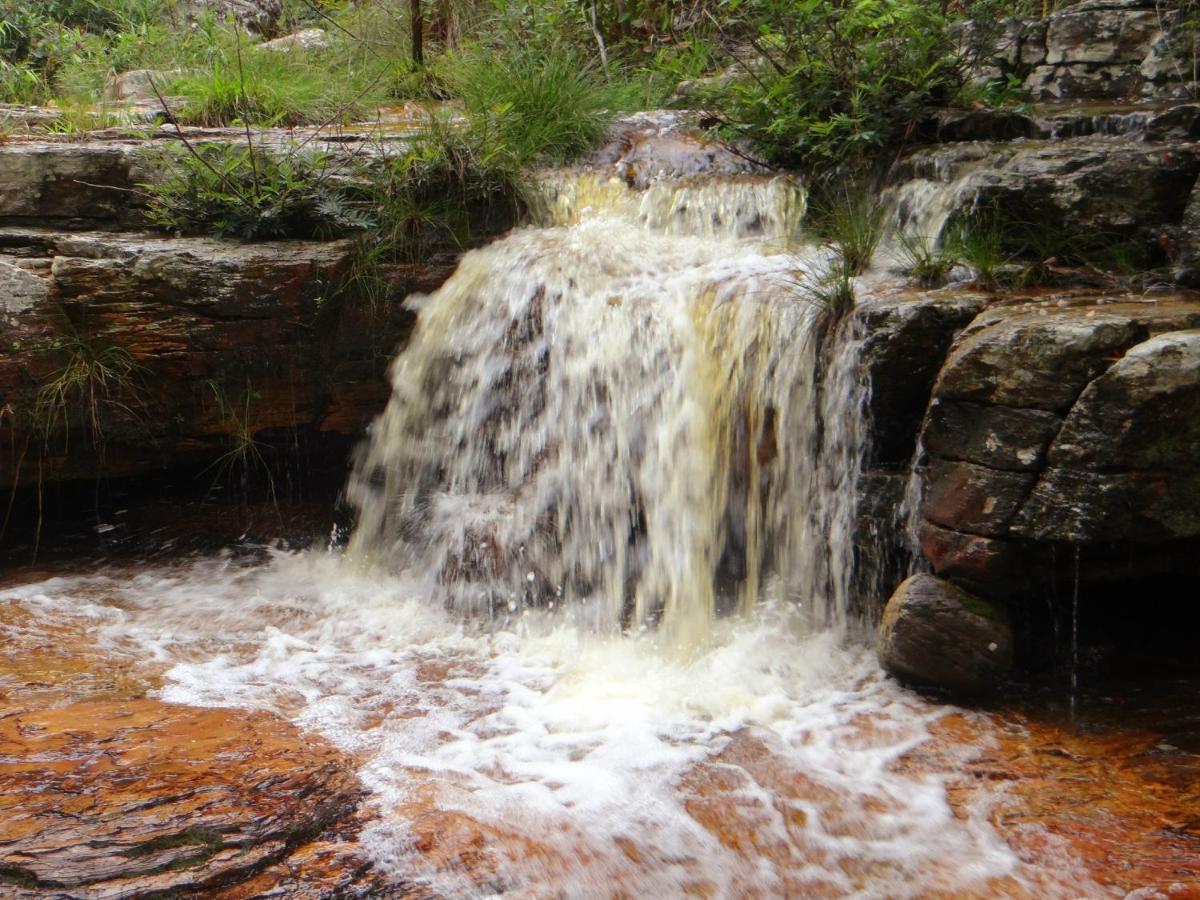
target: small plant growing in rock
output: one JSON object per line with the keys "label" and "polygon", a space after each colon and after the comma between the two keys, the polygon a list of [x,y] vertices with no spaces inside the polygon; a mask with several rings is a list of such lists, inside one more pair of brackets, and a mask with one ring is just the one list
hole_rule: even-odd
{"label": "small plant growing in rock", "polygon": [[883,236],[887,210],[880,202],[877,193],[864,188],[851,186],[840,188],[814,203],[812,219],[815,230],[819,235],[833,245],[844,268],[850,277],[858,276],[868,269]]}
{"label": "small plant growing in rock", "polygon": [[944,284],[953,268],[958,264],[958,259],[951,248],[938,246],[935,241],[924,235],[901,231],[898,238],[898,246],[902,268],[905,273],[925,287],[936,287]]}
{"label": "small plant growing in rock", "polygon": [[60,426],[65,435],[69,433],[73,414],[77,414],[96,447],[103,448],[105,423],[114,415],[137,419],[136,407],[141,405],[138,380],[144,369],[124,348],[116,345],[100,346],[73,331],[62,343],[62,348],[67,354],[67,363],[39,388],[34,407],[34,419],[47,442]]}
{"label": "small plant growing in rock", "polygon": [[245,388],[236,400],[232,400],[217,381],[210,379],[207,384],[217,404],[220,421],[230,440],[230,448],[205,470],[215,469],[218,481],[221,477],[238,478],[243,498],[248,497],[250,480],[253,473],[260,471],[264,474],[269,495],[274,504],[276,500],[274,476],[265,454],[267,447],[255,437],[259,428],[255,425],[254,405],[261,397],[248,378]]}
{"label": "small plant growing in rock", "polygon": [[1006,250],[1004,221],[999,212],[993,208],[976,211],[950,224],[944,241],[949,253],[971,268],[977,281],[984,285],[995,286],[1000,282],[1004,269],[1012,260],[1012,254]]}

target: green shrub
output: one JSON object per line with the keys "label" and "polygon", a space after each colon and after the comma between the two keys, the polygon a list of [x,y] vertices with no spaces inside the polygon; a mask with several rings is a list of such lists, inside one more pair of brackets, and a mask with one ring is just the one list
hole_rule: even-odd
{"label": "green shrub", "polygon": [[945,21],[936,5],[923,0],[737,0],[730,5],[742,12],[742,26],[752,37],[759,59],[744,65],[745,76],[732,87],[721,89],[708,100],[723,120],[726,136],[752,139],[763,155],[774,161],[827,169],[845,161],[863,162],[900,139],[931,103],[945,96],[958,79]]}
{"label": "green shrub", "polygon": [[414,141],[409,152],[371,174],[371,197],[377,223],[367,239],[371,253],[383,259],[411,261],[422,258],[432,246],[468,247],[484,236],[508,229],[525,213],[529,191],[521,172],[507,155],[473,144],[471,135],[434,120],[424,134]]}
{"label": "green shrub", "polygon": [[149,194],[148,218],[161,229],[188,234],[212,234],[249,240],[279,238],[322,238],[370,227],[373,223],[367,204],[343,178],[341,168],[327,155],[313,152],[269,153],[243,144],[204,144],[193,148],[164,151],[166,158],[157,161],[162,173],[161,180],[142,186]]}

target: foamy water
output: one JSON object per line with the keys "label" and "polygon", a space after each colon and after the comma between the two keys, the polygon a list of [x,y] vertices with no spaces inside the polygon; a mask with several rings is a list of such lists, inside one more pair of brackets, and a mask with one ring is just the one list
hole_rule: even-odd
{"label": "foamy water", "polygon": [[[961,891],[985,893],[993,879],[1021,875],[1021,866],[984,816],[956,817],[946,799],[946,774],[906,775],[896,763],[927,738],[927,726],[942,713],[884,679],[868,651],[827,632],[813,633],[788,604],[764,605],[751,618],[721,619],[701,653],[686,662],[661,652],[652,634],[638,638],[597,637],[575,626],[569,616],[524,612],[485,628],[449,616],[398,578],[362,575],[338,555],[308,552],[250,567],[225,557],[159,568],[60,578],[0,591],[0,602],[18,602],[49,623],[82,622],[101,648],[166,673],[160,696],[178,703],[273,709],[356,755],[375,815],[364,839],[379,866],[451,896],[675,896],[690,892],[722,897],[795,895],[890,897]],[[481,885],[477,873],[429,856],[413,827],[431,816],[443,832],[447,815],[483,831],[478,851],[493,874]]]}
{"label": "foamy water", "polygon": [[[378,868],[446,897],[717,897],[1073,894],[1083,882],[1070,866],[1035,877],[990,827],[987,808],[954,810],[946,792],[955,772],[908,764],[943,711],[900,689],[881,675],[872,652],[849,637],[856,484],[864,434],[855,330],[831,322],[802,292],[827,262],[827,250],[794,244],[804,194],[779,179],[656,185],[639,195],[620,182],[588,176],[552,185],[548,227],[523,230],[469,255],[442,289],[419,302],[421,323],[392,368],[393,397],[364,448],[347,492],[360,517],[346,553],[281,554],[254,566],[226,557],[60,578],[0,591],[0,603],[20,603],[46,626],[75,622],[110,658],[152,671],[167,702],[274,710],[356,756],[372,814],[362,838]],[[966,759],[977,749],[966,742],[948,754]]]}

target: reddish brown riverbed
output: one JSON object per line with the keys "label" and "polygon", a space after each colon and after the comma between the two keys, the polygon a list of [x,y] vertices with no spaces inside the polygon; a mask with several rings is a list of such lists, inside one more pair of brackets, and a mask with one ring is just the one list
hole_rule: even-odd
{"label": "reddish brown riverbed", "polygon": [[[334,687],[363,708],[350,739],[317,715],[300,684],[272,687],[272,703],[231,694],[245,708],[180,704],[168,689],[209,655],[253,655],[247,635],[179,634],[181,620],[155,623],[173,637],[147,650],[131,612],[147,599],[123,591],[139,571],[122,565],[106,579],[38,581],[49,573],[25,571],[0,587],[0,896],[98,895],[133,896],[152,890],[196,891],[210,897],[329,896],[341,891],[376,896],[455,896],[473,891],[521,896],[640,896],[669,869],[674,893],[698,896],[1079,896],[1200,897],[1200,762],[1194,682],[1175,676],[1141,692],[1094,691],[1081,699],[1073,721],[1061,702],[1026,697],[984,712],[946,712],[885,682],[866,662],[835,673],[847,696],[809,705],[812,727],[789,730],[750,719],[720,723],[702,736],[668,733],[661,746],[694,748],[635,789],[660,791],[674,803],[664,814],[661,844],[643,822],[590,809],[588,797],[562,804],[572,815],[529,798],[508,812],[499,798],[534,785],[552,792],[572,777],[567,767],[606,746],[605,739],[564,751],[532,775],[520,767],[525,749],[477,754],[448,767],[429,762],[459,746],[465,728],[474,746],[505,730],[498,717],[511,701],[488,690],[495,658],[430,640],[386,664],[358,658],[331,663],[353,668],[354,692]],[[420,751],[390,757],[382,748],[457,708],[469,709]],[[934,833],[922,834],[912,806],[942,797],[951,815]],[[267,627],[275,637],[290,618],[315,619],[316,611],[272,602]],[[919,851],[939,833],[952,834],[959,853]],[[538,685],[548,696],[588,674],[568,672]],[[164,601],[199,576],[185,568],[177,581],[160,580]],[[406,688],[389,693],[366,682],[401,675]],[[598,706],[595,728],[611,727]],[[856,753],[862,761],[829,773]],[[838,738],[821,750],[826,727]],[[550,736],[572,733],[561,721]],[[277,677],[261,667],[253,679]]]}

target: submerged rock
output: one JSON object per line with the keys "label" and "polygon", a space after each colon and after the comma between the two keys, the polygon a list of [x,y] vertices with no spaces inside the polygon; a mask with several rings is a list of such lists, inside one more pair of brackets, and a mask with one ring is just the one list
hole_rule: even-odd
{"label": "submerged rock", "polygon": [[976,693],[994,687],[1005,675],[1012,665],[1012,639],[1006,611],[970,594],[935,576],[919,573],[902,583],[889,600],[879,630],[877,650],[881,664],[890,674],[907,683],[962,693]]}

